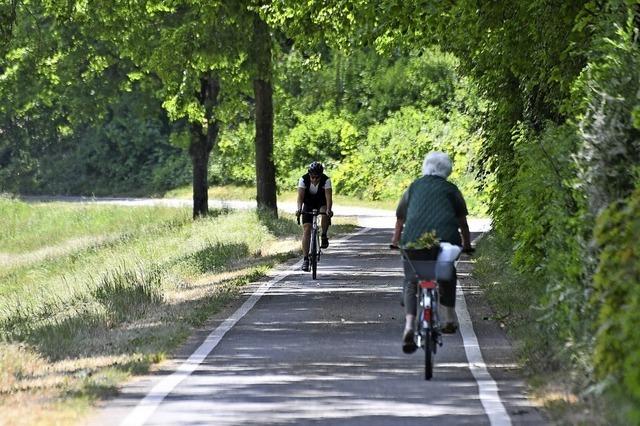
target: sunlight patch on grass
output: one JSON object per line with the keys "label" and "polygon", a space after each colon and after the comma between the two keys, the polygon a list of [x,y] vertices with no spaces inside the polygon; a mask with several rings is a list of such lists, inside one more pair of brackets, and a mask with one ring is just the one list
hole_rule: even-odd
{"label": "sunlight patch on grass", "polygon": [[[208,190],[209,199],[224,200],[256,200],[256,188],[247,186],[225,185],[227,186],[210,186]],[[186,186],[174,189],[165,193],[164,198],[174,198],[191,199],[193,195],[193,190],[191,186]]]}
{"label": "sunlight patch on grass", "polygon": [[10,269],[14,267],[27,265],[62,256],[78,251],[106,244],[117,240],[119,236],[102,235],[97,237],[89,236],[71,238],[56,245],[46,246],[24,253],[4,253],[0,252],[0,268]]}
{"label": "sunlight patch on grass", "polygon": [[165,227],[182,226],[190,221],[190,212],[186,209],[169,209],[161,207],[142,207],[134,208],[122,206],[98,206],[87,204],[48,203],[26,203],[22,201],[0,198],[0,215],[3,219],[3,225],[0,229],[0,245],[4,254],[22,254],[47,247],[56,246],[74,238],[97,238],[106,236],[152,232],[154,227],[160,226]]}

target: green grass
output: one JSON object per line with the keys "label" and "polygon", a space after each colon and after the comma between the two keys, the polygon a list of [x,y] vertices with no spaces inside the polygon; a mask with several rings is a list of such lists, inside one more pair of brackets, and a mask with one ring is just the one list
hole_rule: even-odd
{"label": "green grass", "polygon": [[[93,400],[112,394],[120,382],[133,374],[143,372],[183,342],[194,326],[198,326],[239,296],[242,286],[263,276],[271,267],[299,254],[299,228],[292,215],[276,218],[268,214],[251,211],[214,211],[209,217],[195,221],[190,220],[190,209],[151,207],[116,207],[97,205],[46,203],[29,204],[2,198],[0,206],[9,223],[0,235],[0,408],[11,419],[27,419],[35,424],[46,417],[45,423],[63,422],[69,416],[75,418],[74,409],[85,410]],[[334,233],[348,232],[354,227],[341,218],[334,227]]]}
{"label": "green grass", "polygon": [[[241,200],[248,201],[256,199],[256,191],[255,187],[249,187],[228,185],[226,186],[213,186],[209,188],[209,199],[230,200]],[[346,196],[338,193],[334,193],[333,200],[334,205],[353,207],[361,207],[388,210],[395,210],[399,200],[394,199],[388,200],[378,200],[374,201],[361,199],[353,196]],[[468,209],[471,215],[479,217],[483,217],[487,215],[486,207],[482,203],[479,197],[474,194],[465,194]],[[186,186],[169,191],[165,195],[166,198],[181,198],[188,199],[192,197],[192,187]],[[297,192],[293,189],[289,191],[284,191],[278,194],[278,202],[295,202],[297,198]]]}
{"label": "green grass", "polygon": [[[209,188],[209,199],[232,200],[243,200],[247,201],[256,199],[256,191],[255,187],[247,187],[228,185],[226,186],[213,186]],[[398,200],[391,200],[373,201],[363,200],[356,197],[345,196],[338,194],[334,194],[333,204],[348,206],[358,206],[362,207],[395,210]],[[181,187],[165,193],[165,198],[182,198],[187,199],[192,197],[192,187]],[[297,198],[297,192],[294,190],[279,193],[277,197],[279,202],[295,202]]]}
{"label": "green grass", "polygon": [[[164,215],[149,215],[146,208],[135,208],[128,211],[116,211],[109,209],[109,214],[122,216],[119,238],[107,244],[86,248],[52,259],[32,264],[4,269],[0,272],[3,282],[0,292],[0,330],[19,338],[29,337],[34,342],[42,338],[61,346],[59,351],[47,344],[48,355],[62,356],[66,355],[66,333],[73,334],[76,322],[92,324],[99,322],[111,323],[117,318],[138,317],[147,305],[162,303],[162,293],[203,274],[223,271],[227,265],[242,259],[258,257],[264,248],[278,239],[269,229],[270,225],[253,212],[241,212],[218,215],[194,222],[188,221],[176,226],[176,220],[185,215],[178,210],[168,209]],[[292,219],[280,219],[273,222],[288,222],[289,237],[293,239],[296,235],[297,228]],[[137,229],[126,228],[128,223],[140,223],[129,216],[141,216],[148,219]],[[42,212],[39,204],[29,208]],[[65,334],[65,338],[57,339],[55,333]],[[104,209],[94,205],[95,211]],[[63,206],[65,211],[69,211],[70,206]],[[77,207],[85,211],[88,207]],[[91,216],[102,218],[100,214]]]}
{"label": "green grass", "polygon": [[147,233],[158,227],[164,228],[183,225],[190,221],[190,212],[186,209],[181,210],[150,207],[132,209],[128,207],[118,206],[105,206],[98,209],[91,205],[54,203],[46,203],[30,204],[0,197],[0,215],[3,221],[0,231],[0,245],[2,252],[16,254],[30,252],[40,248],[54,246],[73,238],[77,240],[84,238],[98,240],[96,237],[113,238],[114,234],[121,236],[131,233]]}
{"label": "green grass", "polygon": [[545,297],[546,284],[533,277],[525,276],[516,272],[510,263],[512,252],[512,242],[504,240],[491,231],[478,242],[473,275],[479,282],[494,314],[492,319],[500,323],[508,333],[535,397],[544,407],[556,424],[572,424],[597,425],[620,424],[618,416],[611,408],[616,405],[606,395],[584,394],[584,371],[572,361],[572,351],[560,338],[557,333],[562,331],[549,326],[544,320],[545,310],[539,303]]}
{"label": "green grass", "polygon": [[[256,200],[256,188],[248,186],[227,185],[225,186],[210,186],[208,191],[209,199],[230,200]],[[188,199],[192,198],[193,191],[191,186],[184,186],[172,190],[165,193],[164,198],[179,198]]]}

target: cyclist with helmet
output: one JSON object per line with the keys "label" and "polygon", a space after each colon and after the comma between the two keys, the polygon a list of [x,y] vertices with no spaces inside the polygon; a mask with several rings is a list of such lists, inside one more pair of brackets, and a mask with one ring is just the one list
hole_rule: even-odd
{"label": "cyclist with helmet", "polygon": [[302,247],[304,257],[303,259],[302,270],[309,271],[309,249],[312,219],[312,215],[308,214],[302,214],[303,211],[309,211],[316,209],[328,215],[321,215],[321,247],[326,249],[329,245],[327,233],[330,223],[330,217],[333,215],[332,210],[332,191],[331,182],[328,176],[324,174],[324,167],[320,162],[314,161],[309,165],[307,173],[301,177],[298,184],[297,210],[296,215],[299,221],[301,214],[303,224]]}

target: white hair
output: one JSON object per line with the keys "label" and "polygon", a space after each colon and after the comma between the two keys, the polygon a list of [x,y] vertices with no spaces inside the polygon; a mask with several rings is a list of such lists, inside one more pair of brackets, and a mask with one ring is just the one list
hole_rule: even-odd
{"label": "white hair", "polygon": [[446,179],[451,173],[452,169],[452,163],[450,157],[446,153],[434,151],[427,154],[424,159],[423,163],[422,170],[423,175],[434,175],[439,176]]}

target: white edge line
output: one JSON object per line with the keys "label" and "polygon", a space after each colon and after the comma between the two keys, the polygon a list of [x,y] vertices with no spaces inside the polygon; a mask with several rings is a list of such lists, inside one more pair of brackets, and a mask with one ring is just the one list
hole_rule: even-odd
{"label": "white edge line", "polygon": [[474,331],[470,315],[468,311],[464,294],[459,281],[457,284],[458,290],[456,300],[456,313],[458,318],[463,344],[467,358],[469,368],[478,385],[478,392],[484,410],[487,415],[492,426],[508,426],[512,424],[510,417],[499,395],[497,383],[493,379],[488,370],[482,355],[477,337]]}
{"label": "white edge line", "polygon": [[[259,286],[253,294],[245,301],[243,305],[207,336],[202,344],[177,368],[175,372],[164,378],[151,389],[147,394],[125,418],[120,424],[124,426],[143,425],[159,406],[167,395],[171,393],[176,386],[190,375],[206,358],[219,343],[227,332],[241,319],[249,312],[256,303],[268,290],[272,286],[300,267],[302,261],[298,261],[269,281]],[[343,242],[369,231],[371,228],[363,228],[336,241]]]}

